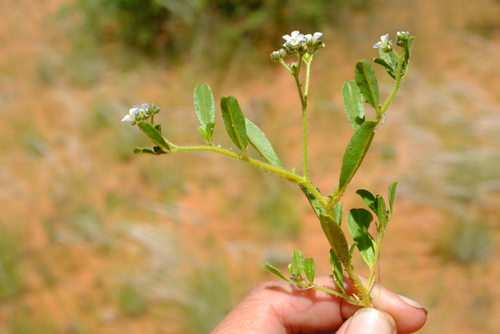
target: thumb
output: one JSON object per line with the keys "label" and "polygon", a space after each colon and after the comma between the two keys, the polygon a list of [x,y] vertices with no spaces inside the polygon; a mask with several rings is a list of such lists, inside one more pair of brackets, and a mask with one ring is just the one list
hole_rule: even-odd
{"label": "thumb", "polygon": [[353,316],[346,321],[337,332],[337,334],[397,334],[395,320],[388,313],[372,308],[362,308],[356,312]]}

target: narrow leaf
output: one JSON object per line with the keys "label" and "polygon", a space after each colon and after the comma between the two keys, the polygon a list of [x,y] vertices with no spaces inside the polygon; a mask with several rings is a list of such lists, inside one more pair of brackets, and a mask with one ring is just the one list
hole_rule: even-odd
{"label": "narrow leaf", "polygon": [[349,253],[351,257],[352,257],[357,246],[357,242],[355,242],[349,246]]}
{"label": "narrow leaf", "polygon": [[355,81],[350,80],[350,81],[345,82],[342,88],[342,97],[344,105],[347,115],[349,121],[354,130],[357,130],[361,124],[365,121],[365,115],[363,98],[360,90],[358,86]]}
{"label": "narrow leaf", "polygon": [[279,269],[269,264],[264,264],[262,267],[269,272],[277,276],[286,281],[290,282],[289,279],[284,276]]}
{"label": "narrow leaf", "polygon": [[236,146],[242,151],[246,151],[248,144],[246,128],[245,120],[238,102],[236,98],[232,96],[226,96],[221,99],[221,104],[222,114],[226,130],[231,139]]}
{"label": "narrow leaf", "polygon": [[137,123],[137,124],[140,129],[156,144],[169,152],[170,148],[168,144],[161,134],[153,125],[149,123],[144,121],[141,121]]}
{"label": "narrow leaf", "polygon": [[159,155],[160,153],[155,152],[152,148],[146,147],[136,147],[133,152],[136,154],[146,154]]}
{"label": "narrow leaf", "polygon": [[332,266],[332,270],[334,278],[334,281],[336,285],[339,289],[340,291],[345,292],[344,283],[343,285],[344,279],[343,272],[341,263],[335,254],[334,250],[330,248],[329,255],[329,262],[330,262]]}
{"label": "narrow leaf", "polygon": [[349,183],[358,169],[362,162],[374,136],[374,130],[377,124],[375,121],[370,120],[363,123],[354,134],[349,143],[345,151],[343,159],[339,182],[339,188],[343,190]]}
{"label": "narrow leaf", "polygon": [[388,214],[386,208],[385,201],[383,197],[379,195],[377,195],[376,200],[376,211],[377,217],[381,226],[384,227],[387,225],[388,221]]}
{"label": "narrow leaf", "polygon": [[339,260],[344,266],[349,266],[351,257],[350,258],[347,241],[344,233],[333,217],[323,214],[322,213],[319,217],[322,228],[336,256]]}
{"label": "narrow leaf", "polygon": [[391,215],[394,210],[394,203],[396,192],[396,190],[398,182],[396,181],[395,181],[389,186],[388,197],[389,204]]}
{"label": "narrow leaf", "polygon": [[393,70],[395,72],[398,66],[398,57],[392,52],[385,52],[384,53],[383,48],[379,48],[379,54],[382,60],[386,62]]}
{"label": "narrow leaf", "polygon": [[379,93],[378,82],[374,71],[372,66],[366,59],[356,62],[355,75],[355,80],[361,92],[365,98],[368,104],[377,109],[379,108]]}
{"label": "narrow leaf", "polygon": [[405,49],[405,53],[403,65],[403,68],[406,70],[407,67],[411,56],[412,46],[415,37],[410,37],[408,40],[407,45]]}
{"label": "narrow leaf", "polygon": [[384,60],[380,58],[375,58],[374,61],[374,63],[378,64],[384,67],[388,74],[394,79],[396,79],[396,74],[394,69]]}
{"label": "narrow leaf", "polygon": [[302,253],[298,250],[294,250],[292,253],[292,263],[295,270],[293,271],[298,272],[302,270],[304,266],[303,257]]}
{"label": "narrow leaf", "polygon": [[376,213],[376,209],[375,202],[376,197],[370,192],[368,190],[362,189],[360,189],[356,191],[356,195],[357,194],[362,198],[365,203],[370,209]]}
{"label": "narrow leaf", "polygon": [[341,225],[343,218],[343,204],[344,203],[340,202],[336,204],[334,208],[334,216],[339,226]]}
{"label": "narrow leaf", "polygon": [[162,133],[161,123],[157,123],[159,124],[154,125],[154,127],[161,135]]}
{"label": "narrow leaf", "polygon": [[271,144],[265,135],[260,129],[259,127],[249,120],[245,118],[246,130],[247,136],[250,143],[268,163],[276,167],[284,169],[282,162],[274,150]]}
{"label": "narrow leaf", "polygon": [[194,91],[194,105],[196,114],[200,124],[200,128],[199,126],[198,129],[207,142],[211,142],[212,139],[213,129],[215,122],[215,103],[211,89],[208,84],[197,84]]}
{"label": "narrow leaf", "polygon": [[313,259],[309,257],[304,259],[304,272],[309,282],[309,283],[313,284],[314,283],[315,273],[315,264]]}
{"label": "narrow leaf", "polygon": [[370,268],[374,263],[375,251],[375,247],[373,239],[369,233],[368,229],[373,218],[372,214],[368,211],[364,209],[351,209],[347,216],[347,225],[350,232],[354,240],[357,244],[356,245],[362,256],[365,262]]}

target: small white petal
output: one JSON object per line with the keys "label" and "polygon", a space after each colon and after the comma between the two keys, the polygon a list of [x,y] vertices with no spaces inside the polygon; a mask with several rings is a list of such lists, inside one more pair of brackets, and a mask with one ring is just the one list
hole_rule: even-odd
{"label": "small white petal", "polygon": [[139,106],[135,106],[129,110],[129,115],[133,117],[136,117],[134,116],[138,113],[139,109]]}
{"label": "small white petal", "polygon": [[387,34],[382,36],[381,37],[381,41],[383,42],[387,42],[389,38],[389,34]]}
{"label": "small white petal", "polygon": [[126,115],[122,120],[122,122],[132,122],[133,120],[134,119],[130,116],[132,115]]}
{"label": "small white petal", "polygon": [[292,38],[296,38],[299,34],[299,31],[293,31],[291,34]]}
{"label": "small white petal", "polygon": [[315,32],[314,34],[314,38],[317,39],[319,39],[322,35],[322,33],[320,32]]}
{"label": "small white petal", "polygon": [[383,46],[382,43],[383,42],[378,42],[372,47],[375,48],[379,48]]}

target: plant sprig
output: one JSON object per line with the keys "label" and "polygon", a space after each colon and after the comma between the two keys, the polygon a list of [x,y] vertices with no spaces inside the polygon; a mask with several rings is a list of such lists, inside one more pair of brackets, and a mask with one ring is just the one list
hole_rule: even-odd
{"label": "plant sprig", "polygon": [[[315,53],[326,46],[320,39],[321,33],[304,35],[295,30],[291,35],[282,36],[286,41],[281,49],[271,54],[271,59],[283,65],[294,78],[301,105],[302,133],[302,174],[297,174],[296,169],[287,170],[263,131],[249,119],[245,118],[237,99],[233,96],[221,97],[220,108],[226,131],[239,152],[215,146],[213,137],[215,125],[216,104],[209,84],[198,84],[194,91],[194,109],[200,125],[198,129],[206,144],[179,146],[166,139],[162,132],[161,124],[154,124],[153,116],[160,110],[155,104],[143,104],[132,108],[123,120],[136,124],[151,139],[155,146],[135,148],[134,152],[154,155],[173,154],[185,151],[213,151],[245,162],[281,176],[293,183],[297,184],[308,200],[319,221],[331,248],[328,255],[336,290],[314,284],[315,264],[312,258],[305,257],[296,249],[292,254],[292,263],[288,266],[289,276],[285,276],[279,269],[269,264],[262,265],[264,269],[284,280],[303,288],[313,288],[338,296],[353,304],[368,307],[372,306],[371,291],[375,282],[383,238],[388,224],[393,215],[397,181],[390,184],[387,199],[361,188],[356,192],[363,200],[368,208],[351,208],[344,217],[342,198],[351,181],[360,167],[369,149],[380,124],[385,122],[387,111],[408,72],[412,46],[414,38],[407,32],[397,32],[396,45],[401,47],[401,54],[395,51],[387,33],[373,47],[379,49],[379,58],[374,58],[374,63],[382,66],[395,82],[385,101],[381,102],[377,77],[371,63],[364,59],[355,64],[354,79],[344,83],[341,93],[348,120],[354,132],[344,152],[338,184],[326,197],[309,179],[307,116],[311,64]],[[366,284],[361,282],[352,263],[353,252],[357,249],[370,271]],[[355,288],[354,294],[347,294],[344,288],[344,272]],[[370,120],[366,120],[365,103],[375,109],[376,117]],[[350,245],[341,224],[344,220],[354,242]],[[250,144],[259,154],[261,159],[252,158],[248,150]],[[297,62],[286,63],[284,58],[295,55]],[[301,84],[301,72],[305,69],[305,81]],[[375,225],[376,235],[370,233],[371,224]]]}

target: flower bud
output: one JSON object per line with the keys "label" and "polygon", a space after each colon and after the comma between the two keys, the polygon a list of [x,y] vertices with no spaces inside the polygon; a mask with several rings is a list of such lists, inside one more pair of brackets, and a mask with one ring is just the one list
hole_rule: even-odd
{"label": "flower bud", "polygon": [[147,110],[147,115],[150,116],[154,115],[155,114],[159,113],[160,109],[155,103],[150,103]]}
{"label": "flower bud", "polygon": [[286,50],[282,48],[278,51],[281,58],[282,59],[286,57],[288,55],[287,50]]}
{"label": "flower bud", "polygon": [[397,45],[402,47],[406,46],[407,43],[410,36],[410,32],[397,32],[396,37],[396,43]]}
{"label": "flower bud", "polygon": [[283,56],[282,58],[280,51],[273,51],[270,56],[272,61],[274,62],[278,62],[282,60]]}
{"label": "flower bud", "polygon": [[154,114],[158,113],[160,109],[160,108],[155,105],[153,102],[150,106],[150,104],[145,103],[140,105],[136,105],[129,110],[129,114],[125,116],[122,120],[124,122],[129,122],[133,125],[134,125],[138,122],[143,121],[147,119]]}
{"label": "flower bud", "polygon": [[326,46],[326,44],[324,42],[320,41],[316,41],[315,45],[314,46],[315,50],[319,50],[325,48]]}

